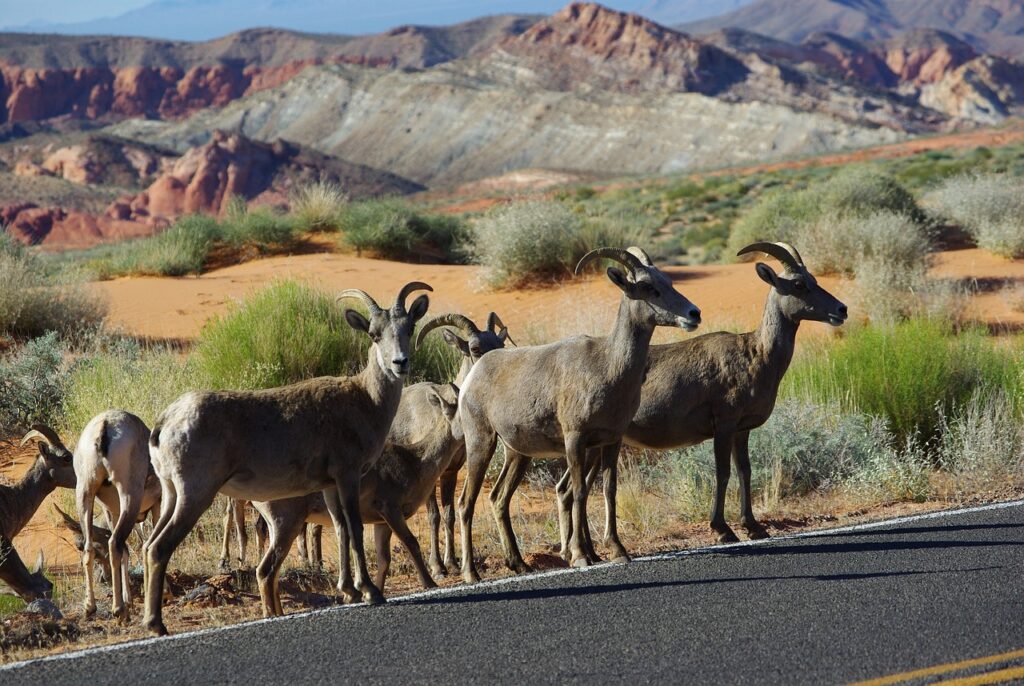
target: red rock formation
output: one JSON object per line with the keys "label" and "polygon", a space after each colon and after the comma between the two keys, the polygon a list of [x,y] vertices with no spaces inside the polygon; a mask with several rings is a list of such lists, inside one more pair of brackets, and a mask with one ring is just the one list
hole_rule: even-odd
{"label": "red rock formation", "polygon": [[517,65],[532,70],[546,87],[561,90],[573,90],[583,83],[589,86],[632,92],[659,90],[692,91],[710,93],[718,92],[746,76],[747,70],[739,61],[716,47],[654,23],[638,15],[619,12],[592,3],[573,3],[549,18],[536,23],[521,35],[504,39],[494,59],[510,56]]}
{"label": "red rock formation", "polygon": [[125,221],[105,216],[97,216],[56,208],[40,208],[28,202],[14,205],[0,206],[0,223],[5,224],[10,235],[27,244],[50,246],[56,245],[62,248],[85,248],[104,242],[152,235],[156,229],[166,223],[160,222]]}
{"label": "red rock formation", "polygon": [[968,44],[948,34],[942,32],[929,30],[910,31],[890,41],[880,47],[880,51],[888,66],[901,83],[912,83],[918,86],[937,82],[966,63],[978,57],[978,53]]}

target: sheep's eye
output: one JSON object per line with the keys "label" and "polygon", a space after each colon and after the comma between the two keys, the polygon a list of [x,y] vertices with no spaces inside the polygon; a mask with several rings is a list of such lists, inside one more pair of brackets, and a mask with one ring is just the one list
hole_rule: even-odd
{"label": "sheep's eye", "polygon": [[794,286],[795,290],[803,292],[807,290],[807,284],[802,281],[795,281]]}

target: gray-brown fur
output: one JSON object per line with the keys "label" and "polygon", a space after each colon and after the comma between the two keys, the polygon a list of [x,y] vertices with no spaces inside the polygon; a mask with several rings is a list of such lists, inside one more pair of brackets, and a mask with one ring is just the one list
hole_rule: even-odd
{"label": "gray-brown fur", "polygon": [[[111,572],[108,546],[111,535],[111,530],[93,525],[91,533],[91,542],[95,561],[100,567],[100,578],[105,583],[111,583]],[[85,538],[80,524],[78,520],[65,512],[54,504],[53,508],[61,518],[63,526],[74,534],[74,546],[80,552],[84,552],[85,546]]]}
{"label": "gray-brown fur", "polygon": [[43,563],[41,553],[34,570],[29,571],[13,546],[13,539],[31,519],[45,498],[57,487],[73,487],[75,482],[71,453],[52,446],[42,439],[38,445],[38,455],[33,464],[19,482],[10,486],[0,484],[0,579],[25,600],[31,600],[52,595],[52,584],[44,576],[42,571]]}
{"label": "gray-brown fur", "polygon": [[[760,326],[753,332],[738,334],[716,332],[673,344],[651,346],[649,371],[643,387],[641,403],[624,437],[627,445],[657,449],[681,448],[713,439],[716,465],[716,488],[710,524],[723,543],[738,540],[724,519],[724,502],[732,457],[740,480],[741,524],[754,539],[768,536],[753,515],[750,496],[749,432],[765,423],[774,409],[779,386],[794,355],[797,330],[802,321],[823,321],[839,327],[847,317],[847,308],[818,284],[791,245],[761,243],[745,248],[741,253],[764,250],[784,263],[784,272],[780,275],[763,263],[756,264],[757,275],[771,286]],[[564,475],[558,486],[560,510],[564,521],[569,501],[568,480]]]}
{"label": "gray-brown fur", "polygon": [[351,309],[344,314],[350,326],[368,334],[372,340],[365,369],[352,377],[322,377],[268,390],[199,392],[185,394],[161,413],[151,439],[150,452],[163,488],[163,505],[157,526],[145,546],[147,571],[145,624],[152,632],[167,633],[161,618],[161,590],[170,556],[219,492],[238,499],[267,500],[300,496],[322,490],[335,522],[344,519],[357,559],[355,585],[366,602],[383,602],[383,597],[367,576],[358,501],[360,475],[378,459],[400,400],[403,382],[409,369],[410,337],[417,321],[426,313],[429,298],[421,294],[406,311],[405,300],[410,291],[430,287],[416,282],[404,286],[393,307],[386,311],[362,291],[350,290],[342,295],[361,298],[369,309],[369,319]]}
{"label": "gray-brown fur", "polygon": [[[455,418],[457,407],[457,389],[453,386],[424,382],[405,388],[395,422],[404,416],[417,430],[408,436],[410,441],[406,446],[387,441],[379,460],[361,478],[359,504],[363,523],[373,524],[378,564],[376,585],[382,592],[390,560],[390,542],[392,531],[396,534],[412,558],[424,587],[436,586],[427,569],[418,544],[406,524],[406,520],[418,510],[433,492],[439,475],[444,471],[461,444],[461,431]],[[339,592],[352,593],[348,565],[346,528],[334,524],[321,492],[295,498],[252,503],[270,525],[270,546],[256,570],[265,616],[282,613],[277,584],[278,572],[294,540],[306,522],[334,526],[339,542]],[[424,405],[418,404],[421,397],[427,398]]]}
{"label": "gray-brown fur", "polygon": [[[611,334],[606,338],[577,337],[542,346],[492,351],[478,361],[471,371],[460,394],[459,414],[465,434],[468,472],[460,504],[463,553],[462,570],[466,582],[479,580],[472,556],[472,517],[483,478],[499,437],[520,469],[507,475],[504,489],[491,494],[507,559],[519,571],[527,571],[515,541],[507,505],[531,457],[566,457],[572,477],[574,532],[583,532],[578,520],[586,515],[586,451],[607,446],[606,476],[613,484],[619,443],[639,403],[650,340],[656,326],[681,326],[692,329],[699,323],[700,311],[678,292],[642,251],[634,247],[628,251],[604,248],[585,257],[581,264],[596,257],[610,257],[627,267],[628,273],[614,267],[607,270],[608,278],[624,293]],[[591,562],[580,536],[572,535],[573,564],[586,565]],[[619,542],[615,558],[629,559],[624,547]]]}

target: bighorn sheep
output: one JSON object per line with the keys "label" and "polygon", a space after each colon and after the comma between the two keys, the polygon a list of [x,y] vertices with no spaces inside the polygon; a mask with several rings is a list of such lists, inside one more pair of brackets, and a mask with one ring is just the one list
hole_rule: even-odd
{"label": "bighorn sheep", "polygon": [[[373,523],[377,565],[376,585],[382,592],[390,562],[390,543],[392,532],[396,534],[412,559],[424,588],[436,587],[426,567],[418,543],[406,523],[434,491],[437,480],[461,445],[462,436],[456,415],[459,392],[455,386],[424,382],[405,388],[395,422],[410,418],[419,431],[406,446],[387,441],[380,458],[361,479],[359,506],[364,523]],[[256,572],[265,616],[280,615],[282,611],[277,585],[278,572],[294,540],[306,522],[324,525],[332,524],[321,492],[301,497],[252,503],[269,524],[271,543]],[[344,592],[351,583],[348,560],[348,541],[344,528],[338,528],[339,564],[339,590]]]}
{"label": "bighorn sheep", "polygon": [[[507,328],[495,312],[489,312],[485,330],[480,330],[473,321],[461,314],[446,314],[433,318],[422,326],[417,335],[417,347],[421,344],[427,334],[435,329],[441,328],[444,341],[459,351],[463,358],[454,384],[460,388],[477,360],[489,351],[503,348],[506,341],[514,343],[509,336]],[[442,473],[439,481],[441,502],[441,510],[439,511],[436,495],[431,493],[426,503],[430,530],[430,569],[434,575],[443,576],[447,574],[447,566],[455,568],[455,518],[454,503],[458,472],[465,463],[465,445],[461,444],[447,469]],[[391,439],[401,444],[408,444],[408,437],[401,434],[411,425],[396,420],[392,428]],[[439,530],[442,519],[442,511],[445,530],[445,548],[443,562],[439,547]],[[466,339],[443,327],[452,327],[462,332]]]}
{"label": "bighorn sheep", "polygon": [[[30,520],[46,496],[59,486],[69,488],[74,487],[75,479],[71,453],[57,449],[42,440],[38,445],[38,455],[31,467],[19,482],[12,486],[0,485],[0,579],[26,601],[42,597],[49,597],[52,591],[52,583],[43,575],[44,561],[41,551],[33,572],[27,569],[13,546],[13,539]],[[35,435],[36,425],[22,441],[22,445]]]}
{"label": "bighorn sheep", "polygon": [[[232,527],[234,530],[238,541],[237,545],[238,553],[236,560],[239,565],[244,568],[248,543],[248,534],[246,528],[245,508],[249,501],[227,498],[223,526],[223,535],[221,556],[218,567],[223,571],[230,570],[229,553]],[[266,528],[257,525],[255,529],[257,536],[257,557],[262,555],[267,543]]]}
{"label": "bighorn sheep", "polygon": [[[611,266],[606,275],[623,293],[614,329],[607,338],[576,337],[541,346],[496,350],[482,357],[473,367],[460,394],[459,413],[465,436],[468,472],[460,503],[460,518],[463,550],[462,569],[466,583],[479,580],[472,554],[472,519],[477,497],[499,437],[508,453],[519,457],[517,472],[506,473],[506,489],[490,494],[504,516],[498,518],[499,532],[510,560],[521,560],[505,504],[523,477],[530,457],[566,457],[572,478],[574,530],[571,543],[574,565],[585,566],[592,562],[579,535],[586,510],[586,452],[592,448],[603,448],[605,473],[614,484],[615,463],[622,436],[638,407],[650,340],[656,326],[679,326],[692,331],[700,322],[700,310],[675,290],[670,279],[652,265],[644,252],[636,247],[626,250],[604,247],[584,255],[575,271],[594,259],[608,258],[623,264],[627,272]],[[630,559],[612,527],[616,560]],[[517,571],[527,571],[530,567],[520,561]]]}
{"label": "bighorn sheep", "polygon": [[[105,583],[111,583],[111,573],[109,555],[109,541],[112,533],[107,529],[93,525],[91,532],[91,543],[96,561],[100,567],[100,579]],[[84,552],[85,546],[85,538],[79,521],[54,504],[53,508],[58,514],[64,527],[74,534],[74,546],[80,552]]]}
{"label": "bighorn sheep", "polygon": [[407,311],[405,301],[413,290],[433,290],[426,284],[414,282],[404,285],[391,309],[383,309],[366,293],[357,289],[345,290],[340,298],[358,297],[369,309],[369,318],[351,309],[344,313],[349,326],[368,335],[372,341],[364,371],[349,377],[322,377],[272,389],[252,391],[191,392],[180,397],[160,414],[150,440],[150,452],[163,489],[163,502],[157,526],[144,547],[147,568],[145,626],[154,633],[167,633],[162,621],[161,592],[170,556],[220,491],[233,498],[263,501],[304,495],[322,489],[336,527],[344,518],[357,560],[355,586],[367,603],[381,603],[384,599],[367,575],[363,545],[363,529],[359,509],[359,476],[378,459],[401,398],[402,385],[410,365],[410,338],[417,321],[425,315],[429,302],[427,295],[418,296]]}
{"label": "bighorn sheep", "polygon": [[[83,429],[73,455],[77,512],[84,538],[82,561],[86,584],[85,615],[90,617],[96,610],[93,571],[94,551],[92,541],[94,499],[100,501],[111,534],[109,542],[109,557],[112,573],[112,613],[123,621],[128,619],[131,607],[127,539],[135,525],[158,506],[160,499],[160,488],[150,463],[148,449],[149,429],[139,417],[121,410],[110,410],[97,415]],[[39,437],[57,451],[68,452],[56,432],[45,426],[36,426],[24,439]]]}
{"label": "bighorn sheep", "polygon": [[[724,518],[725,495],[730,473],[730,457],[734,460],[740,483],[741,523],[753,540],[769,536],[755,518],[751,507],[748,441],[750,431],[765,423],[774,409],[779,386],[792,358],[800,321],[822,321],[838,327],[847,320],[847,307],[818,284],[794,247],[785,243],[755,243],[740,250],[739,256],[758,251],[778,259],[785,266],[781,276],[763,262],[756,265],[757,276],[771,286],[759,328],[751,333],[738,334],[715,332],[677,343],[651,346],[648,376],[643,388],[641,404],[624,436],[627,444],[639,447],[659,449],[687,447],[713,438],[716,469],[716,486],[711,515],[711,528],[718,534],[720,543],[738,541]],[[557,485],[561,521],[566,521],[570,494],[567,475]],[[563,525],[563,548],[567,533]]]}

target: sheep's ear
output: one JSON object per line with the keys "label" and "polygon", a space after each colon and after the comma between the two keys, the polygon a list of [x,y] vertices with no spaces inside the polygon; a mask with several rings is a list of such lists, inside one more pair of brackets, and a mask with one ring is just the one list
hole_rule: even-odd
{"label": "sheep's ear", "polygon": [[446,343],[456,349],[464,356],[469,357],[470,354],[468,341],[463,339],[448,329],[442,329],[442,338]]}
{"label": "sheep's ear", "polygon": [[41,572],[45,567],[45,558],[42,549],[40,549],[36,562],[33,569],[31,571],[32,574],[37,574]]}
{"label": "sheep's ear", "polygon": [[414,322],[420,320],[427,312],[429,305],[429,298],[425,293],[415,299],[408,311],[410,316]]}
{"label": "sheep's ear", "polygon": [[609,267],[607,270],[607,275],[610,280],[614,284],[628,296],[633,298],[634,289],[634,285],[623,271],[615,267]]}
{"label": "sheep's ear", "polygon": [[761,279],[773,287],[778,287],[779,281],[777,274],[769,265],[760,262],[756,264],[755,268],[758,275]]}
{"label": "sheep's ear", "polygon": [[435,389],[429,389],[428,398],[429,402],[439,408],[447,419],[451,420],[454,416],[457,406],[457,402],[453,403],[444,397]]}
{"label": "sheep's ear", "polygon": [[357,330],[369,333],[370,322],[360,313],[351,309],[347,309],[345,312],[345,318],[350,327]]}

